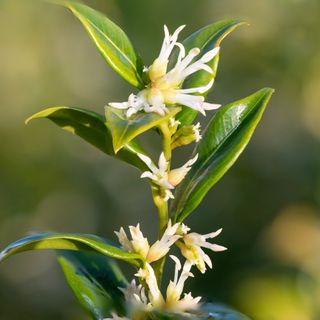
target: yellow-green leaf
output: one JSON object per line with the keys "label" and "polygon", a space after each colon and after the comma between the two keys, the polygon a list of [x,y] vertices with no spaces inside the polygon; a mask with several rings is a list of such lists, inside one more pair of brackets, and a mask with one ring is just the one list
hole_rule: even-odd
{"label": "yellow-green leaf", "polygon": [[74,15],[78,18],[85,28],[96,47],[111,68],[132,85],[139,88],[143,88],[143,82],[141,78],[141,66],[143,65],[135,51],[128,37],[122,29],[103,14],[83,4],[73,1],[59,0],[54,2],[60,4],[70,9]]}
{"label": "yellow-green leaf", "polygon": [[107,106],[106,109],[106,121],[112,135],[113,145],[114,150],[116,153],[120,150],[133,139],[144,132],[156,126],[174,116],[182,109],[180,108],[170,108],[170,111],[164,117],[156,113],[139,113],[127,118],[122,110],[117,109]]}
{"label": "yellow-green leaf", "polygon": [[108,155],[115,157],[132,165],[142,170],[146,169],[145,163],[137,156],[136,152],[145,153],[136,142],[132,141],[128,145],[124,146],[120,152],[116,154],[113,149],[111,133],[105,123],[105,118],[101,115],[92,111],[80,108],[62,106],[60,107],[52,107],[41,111],[33,115],[26,120],[26,124],[35,119],[47,118],[63,129],[78,136]]}
{"label": "yellow-green leaf", "polygon": [[93,251],[116,259],[123,260],[137,267],[141,265],[142,261],[141,255],[126,252],[116,246],[112,245],[104,239],[95,235],[81,234],[72,234],[64,233],[66,234],[54,233],[45,233],[41,234],[36,234],[28,236],[13,243],[6,247],[0,254],[0,262],[15,254],[26,251],[34,250],[53,249],[58,249],[80,251]]}

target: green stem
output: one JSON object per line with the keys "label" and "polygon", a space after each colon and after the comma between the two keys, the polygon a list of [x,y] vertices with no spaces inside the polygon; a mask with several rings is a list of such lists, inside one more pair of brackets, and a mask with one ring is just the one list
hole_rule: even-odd
{"label": "green stem", "polygon": [[[168,205],[167,203],[159,193],[159,189],[153,188],[152,193],[153,191],[153,198],[154,202],[158,209],[159,221],[159,239],[161,238],[167,227],[169,218],[168,213]],[[170,170],[171,160],[171,152],[172,154],[171,145],[171,140],[172,136],[169,128],[168,123],[163,123],[158,127],[161,131],[163,139],[163,152],[168,163],[167,170],[168,174]],[[155,272],[158,282],[159,286],[161,285],[162,275],[166,257],[164,257],[156,262],[155,261],[154,268]]]}
{"label": "green stem", "polygon": [[152,189],[153,200],[158,210],[159,224],[159,239],[161,238],[167,226],[168,220],[168,207],[167,202],[165,202],[159,193],[159,187],[157,186],[153,186]]}
{"label": "green stem", "polygon": [[168,171],[170,170],[171,156],[172,152],[171,147],[171,138],[172,136],[169,128],[168,123],[161,123],[159,127],[161,131],[163,138],[163,150],[165,157],[168,162]]}
{"label": "green stem", "polygon": [[[159,221],[159,239],[161,238],[163,234],[167,227],[168,221],[168,206],[167,204],[159,194],[159,192],[158,188],[153,188],[152,190],[154,202],[158,209]],[[154,269],[157,280],[159,287],[161,286],[161,282],[163,273],[164,266],[166,258],[164,257],[154,263]]]}

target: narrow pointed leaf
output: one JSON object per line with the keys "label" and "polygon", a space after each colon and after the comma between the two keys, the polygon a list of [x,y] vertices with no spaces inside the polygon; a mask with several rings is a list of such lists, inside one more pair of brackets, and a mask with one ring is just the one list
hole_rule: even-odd
{"label": "narrow pointed leaf", "polygon": [[85,109],[62,106],[60,107],[52,107],[41,111],[33,115],[25,121],[28,123],[34,119],[47,118],[63,129],[78,136],[108,155],[115,157],[128,163],[142,170],[146,169],[145,165],[136,154],[137,152],[144,153],[137,143],[131,141],[129,149],[127,145],[116,155],[113,150],[111,133],[105,123],[105,120],[103,116],[97,113]]}
{"label": "narrow pointed leaf", "polygon": [[[199,58],[207,52],[220,45],[221,41],[237,27],[246,24],[242,21],[238,20],[226,20],[217,22],[202,28],[191,35],[182,42],[187,52],[191,49],[196,47],[200,49],[202,53],[196,58]],[[213,72],[212,74],[201,70],[187,78],[183,84],[183,88],[191,88],[204,86],[209,83],[212,79],[216,77],[217,69],[218,68],[219,54],[207,64],[212,68]],[[187,107],[183,107],[181,111],[177,116],[182,125],[186,125],[191,124],[197,115],[196,111]],[[204,92],[203,96],[206,96],[208,92]]]}
{"label": "narrow pointed leaf", "polygon": [[53,1],[70,9],[75,16],[80,20],[100,53],[113,70],[117,72],[122,77],[131,84],[136,87],[141,88],[143,85],[140,74],[140,67],[141,63],[128,37],[121,28],[101,13],[83,4],[72,1],[63,0]]}
{"label": "narrow pointed leaf", "polygon": [[124,314],[124,297],[119,288],[123,288],[127,286],[127,281],[115,261],[103,255],[92,252],[61,250],[57,250],[58,261],[63,271],[69,285],[81,306],[96,320],[101,320],[111,316],[113,310],[119,314]]}
{"label": "narrow pointed leaf", "polygon": [[136,266],[140,266],[141,262],[141,257],[136,254],[126,252],[119,248],[113,245],[111,245],[104,239],[95,235],[81,234],[70,234],[48,233],[41,234],[36,234],[28,236],[13,243],[6,247],[0,254],[0,262],[15,254],[22,252],[31,250],[54,249],[58,249],[80,251],[94,251],[113,258],[125,261]]}
{"label": "narrow pointed leaf", "polygon": [[106,109],[106,118],[107,124],[112,134],[113,146],[116,153],[120,150],[133,139],[144,132],[158,125],[163,122],[168,121],[169,117],[174,117],[182,108],[171,108],[169,113],[164,116],[154,113],[139,113],[133,116],[128,119],[122,110],[116,109],[108,106]]}
{"label": "narrow pointed leaf", "polygon": [[175,199],[173,203],[173,211],[175,220],[182,221],[198,206],[211,187],[216,184],[235,162],[238,158],[248,143],[255,129],[261,118],[267,104],[273,92],[273,89],[265,88],[246,98],[232,103],[221,108],[214,116],[203,133],[203,137],[194,150],[194,154],[198,154],[198,159],[183,181],[176,190]]}

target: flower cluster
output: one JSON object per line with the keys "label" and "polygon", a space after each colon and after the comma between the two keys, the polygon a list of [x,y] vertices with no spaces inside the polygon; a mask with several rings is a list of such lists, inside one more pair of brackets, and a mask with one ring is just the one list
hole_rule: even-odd
{"label": "flower cluster", "polygon": [[[219,47],[214,48],[203,55],[198,60],[193,61],[200,53],[200,48],[193,48],[186,54],[184,46],[178,41],[178,36],[185,26],[180,26],[171,36],[168,29],[165,25],[164,30],[165,37],[159,55],[149,68],[144,68],[144,72],[148,75],[150,81],[146,88],[145,88],[136,95],[132,93],[126,102],[119,103],[115,102],[108,104],[112,107],[125,110],[126,115],[128,118],[140,111],[157,113],[162,116],[168,112],[168,106],[177,104],[185,106],[195,110],[205,115],[205,111],[220,108],[219,104],[206,103],[203,96],[193,94],[202,94],[208,91],[213,85],[214,79],[204,86],[186,89],[180,88],[187,77],[201,70],[212,74],[213,70],[207,63],[211,61],[219,52]],[[179,48],[179,52],[175,66],[168,72],[169,59],[175,47]]]}
{"label": "flower cluster", "polygon": [[[216,252],[226,250],[223,246],[211,243],[207,240],[214,238],[220,234],[222,230],[203,235],[190,231],[189,227],[180,222],[173,224],[169,219],[167,226],[159,240],[151,245],[140,229],[140,225],[135,226],[129,226],[130,238],[123,228],[115,232],[122,247],[127,252],[139,254],[143,262],[135,275],[138,279],[140,284],[134,280],[125,288],[121,288],[132,315],[136,311],[148,311],[154,309],[163,309],[180,312],[197,309],[200,304],[201,297],[193,297],[191,293],[184,293],[184,284],[189,277],[193,277],[191,270],[194,266],[202,273],[206,272],[206,267],[212,268],[212,262],[209,256],[205,253],[204,249],[209,249]],[[213,49],[196,59],[201,49],[193,48],[187,54],[183,44],[177,41],[179,33],[183,30],[184,26],[179,27],[171,36],[166,26],[164,28],[165,37],[159,54],[150,67],[143,69],[149,80],[148,85],[136,95],[132,93],[126,102],[120,103],[109,103],[111,107],[123,109],[127,119],[139,112],[154,112],[162,116],[169,112],[170,106],[178,104],[191,108],[205,115],[205,110],[219,109],[220,105],[207,103],[201,94],[205,93],[213,86],[214,78],[204,86],[186,89],[182,87],[184,80],[191,75],[201,70],[212,74],[213,70],[208,64],[219,52],[219,46]],[[163,134],[167,142],[167,148],[160,155],[157,166],[148,155],[135,152],[149,170],[142,173],[140,178],[148,178],[153,188],[157,187],[157,194],[164,203],[174,198],[172,191],[183,180],[198,158],[198,153],[182,166],[171,170],[171,151],[177,147],[201,141],[200,123],[187,125],[183,125],[172,116],[167,122],[166,129],[169,133]],[[170,255],[175,264],[174,278],[168,284],[165,295],[160,291],[157,275],[153,263],[165,257],[174,244],[178,247],[185,262],[181,263],[178,257]],[[169,60],[175,47],[179,49],[174,67],[168,70]],[[129,319],[120,317],[116,314],[112,314],[112,319]]]}
{"label": "flower cluster", "polygon": [[[191,293],[183,294],[184,283],[189,277],[193,277],[191,270],[192,266],[196,266],[203,274],[206,271],[205,264],[212,268],[212,263],[210,257],[204,253],[202,248],[206,248],[216,252],[226,250],[225,247],[211,243],[207,240],[218,236],[223,229],[204,235],[193,232],[190,233],[190,228],[182,223],[178,223],[172,224],[170,220],[162,237],[150,246],[149,242],[140,229],[140,225],[135,226],[129,226],[131,238],[130,240],[122,227],[119,232],[115,232],[121,245],[124,250],[141,255],[144,262],[143,267],[139,269],[135,276],[145,283],[146,287],[141,285],[137,285],[134,279],[126,289],[121,289],[128,303],[133,308],[139,310],[150,310],[153,308],[161,309],[162,308],[178,312],[196,309],[199,305],[201,297],[192,297]],[[166,297],[163,296],[159,288],[155,272],[151,264],[167,255],[170,249],[175,243],[180,249],[181,253],[186,260],[183,266],[177,256],[169,255],[175,263],[174,279],[169,282],[166,292]],[[114,315],[113,319],[126,319]]]}

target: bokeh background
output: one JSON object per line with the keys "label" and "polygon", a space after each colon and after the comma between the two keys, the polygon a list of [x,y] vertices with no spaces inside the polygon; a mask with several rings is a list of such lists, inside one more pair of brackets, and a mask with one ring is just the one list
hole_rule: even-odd
{"label": "bokeh background", "polygon": [[[224,232],[216,241],[230,248],[227,252],[213,255],[214,269],[190,281],[188,287],[197,295],[230,304],[257,320],[320,320],[320,220],[319,216],[320,174],[320,0],[104,0],[88,1],[87,4],[104,12],[126,30],[147,65],[157,56],[163,37],[163,23],[167,24],[171,30],[182,24],[187,24],[183,36],[216,20],[228,18],[244,18],[252,26],[239,28],[223,42],[220,65],[215,88],[208,100],[224,104],[246,96],[263,86],[275,87],[276,92],[250,144],[238,162],[211,191],[187,222],[197,231],[205,233],[224,227]],[[94,47],[80,23],[65,9],[39,1],[0,0],[0,248],[30,232],[45,231],[93,233],[116,240],[113,231],[121,226],[140,222],[147,235],[151,236],[156,230],[156,215],[147,184],[140,179],[138,170],[110,158],[45,120],[25,126],[24,121],[28,116],[46,106],[66,105],[86,107],[102,113],[106,102],[125,100],[131,89],[124,81],[111,71]],[[0,319],[10,320],[25,319],[84,320],[88,318],[77,305],[65,282],[52,252],[41,251],[17,255],[0,266]],[[148,136],[145,145],[153,152],[157,152],[153,138]],[[191,151],[187,148],[180,155],[180,160]]]}

